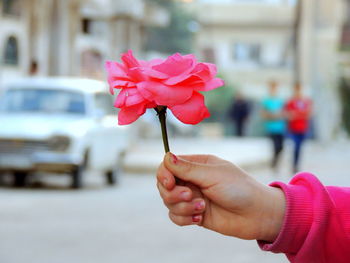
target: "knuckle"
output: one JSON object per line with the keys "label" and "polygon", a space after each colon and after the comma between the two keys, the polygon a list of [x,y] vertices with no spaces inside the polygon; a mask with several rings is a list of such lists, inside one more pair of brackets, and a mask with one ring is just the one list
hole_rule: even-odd
{"label": "knuckle", "polygon": [[163,168],[163,163],[161,163],[158,168],[156,174],[157,179],[159,180],[163,175],[163,170],[162,166]]}
{"label": "knuckle", "polygon": [[167,203],[164,199],[163,201],[164,205],[169,209],[169,212],[172,210],[170,209],[171,207],[169,203]]}
{"label": "knuckle", "polygon": [[165,202],[170,203],[172,200],[171,193],[167,191],[163,191],[163,198]]}
{"label": "knuckle", "polygon": [[189,206],[188,204],[183,202],[184,203],[180,203],[177,208],[178,213],[185,214],[187,214],[188,213],[190,209],[189,210]]}
{"label": "knuckle", "polygon": [[171,221],[175,224],[179,226],[183,226],[187,225],[183,217],[179,216],[177,216],[173,214],[170,211],[169,213],[169,217]]}
{"label": "knuckle", "polygon": [[209,162],[211,160],[216,160],[217,158],[215,155],[209,154],[207,156],[206,154],[207,162]]}
{"label": "knuckle", "polygon": [[160,187],[159,191],[160,195],[164,202],[167,202],[166,198],[166,194],[167,195],[165,191],[163,191]]}
{"label": "knuckle", "polygon": [[182,221],[180,221],[177,225],[181,227],[183,227],[187,225],[187,224]]}

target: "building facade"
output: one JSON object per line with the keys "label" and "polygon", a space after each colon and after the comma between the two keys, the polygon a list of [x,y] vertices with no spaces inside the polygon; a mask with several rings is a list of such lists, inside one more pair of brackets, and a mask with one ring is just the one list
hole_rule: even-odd
{"label": "building facade", "polygon": [[133,0],[133,4],[125,0],[0,0],[0,86],[14,78],[36,74],[42,76],[84,76],[92,78],[104,78],[103,64],[106,59],[117,59],[120,53],[130,48],[134,50],[136,54],[141,55],[143,41],[144,27],[150,24],[161,25],[167,22],[167,15],[165,11],[156,6],[149,4],[142,0]]}
{"label": "building facade", "polygon": [[[286,97],[291,95],[294,78],[293,65],[293,33],[295,22],[296,0],[183,0],[184,5],[194,14],[198,22],[198,30],[196,34],[196,48],[197,54],[202,60],[216,63],[228,82],[237,85],[242,93],[254,100],[259,101],[267,94],[267,84],[271,79],[280,83],[282,95]],[[341,33],[344,6],[343,0],[301,0],[302,10],[298,32],[299,46],[298,50],[300,73],[300,78],[306,93],[314,99],[315,127],[318,137],[326,140],[330,138],[339,125],[339,105],[336,94],[338,47]]]}

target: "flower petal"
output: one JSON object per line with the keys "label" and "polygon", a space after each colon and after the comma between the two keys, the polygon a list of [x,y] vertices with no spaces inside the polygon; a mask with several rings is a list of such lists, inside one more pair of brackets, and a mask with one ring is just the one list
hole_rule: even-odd
{"label": "flower petal", "polygon": [[183,74],[176,76],[168,78],[168,79],[163,82],[167,85],[175,85],[183,82],[188,80],[192,77],[194,76],[192,75],[186,74]]}
{"label": "flower petal", "polygon": [[139,69],[141,70],[141,72],[149,77],[160,79],[164,79],[168,78],[168,74],[167,76],[166,74],[152,69],[153,68],[144,67]]}
{"label": "flower petal", "polygon": [[183,86],[167,86],[162,83],[154,81],[144,81],[137,84],[137,87],[143,97],[150,101],[154,101],[158,105],[171,106],[184,103],[186,101],[192,96],[193,89]]}
{"label": "flower petal", "polygon": [[124,64],[127,68],[132,68],[140,66],[140,64],[137,59],[133,56],[133,54],[132,50],[128,50],[127,52],[122,54],[121,57],[122,60]]}
{"label": "flower petal", "polygon": [[125,104],[126,98],[124,94],[122,93],[125,91],[121,90],[119,94],[117,96],[114,103],[114,107],[116,108],[120,108],[124,106]]}
{"label": "flower petal", "polygon": [[197,124],[203,120],[205,118],[211,117],[210,116],[210,114],[204,103],[204,96],[198,92],[194,92],[192,97],[189,100],[182,104],[173,106],[174,107],[170,107],[170,109],[176,118],[177,118],[182,122],[188,124]]}
{"label": "flower petal", "polygon": [[211,79],[211,73],[209,67],[204,63],[198,63],[191,73],[200,78],[204,81],[207,81]]}
{"label": "flower petal", "polygon": [[127,89],[125,94],[126,98],[125,105],[127,107],[146,101],[145,99],[139,92],[136,88],[131,88],[133,89]]}
{"label": "flower petal", "polygon": [[198,85],[195,89],[195,90],[200,91],[209,91],[220,87],[224,85],[225,84],[223,80],[219,78],[215,78],[211,80],[204,83],[204,86],[202,86]]}
{"label": "flower petal", "polygon": [[180,55],[182,54],[177,53],[173,55],[168,57],[163,63],[156,65],[152,67],[153,69],[166,74],[169,76],[177,76],[187,71],[192,70],[193,67],[195,62],[193,58],[191,57],[184,57]]}
{"label": "flower petal", "polygon": [[126,125],[131,123],[137,120],[141,115],[145,113],[146,108],[144,103],[140,103],[129,107],[122,107],[118,114],[118,124],[121,125]]}
{"label": "flower petal", "polygon": [[117,62],[109,61],[108,60],[105,64],[108,76],[108,81],[110,88],[110,93],[113,94],[114,94],[114,89],[116,85],[113,83],[116,79],[121,80],[127,80],[128,78],[128,76],[126,74],[126,70],[125,66]]}
{"label": "flower petal", "polygon": [[110,85],[112,88],[116,88],[118,89],[128,87],[132,87],[134,86],[135,88],[135,83],[134,83],[129,80],[125,80],[115,79],[116,80],[112,80],[110,81]]}
{"label": "flower petal", "polygon": [[208,65],[208,67],[210,71],[211,77],[215,77],[217,74],[217,68],[215,64],[209,63],[202,63],[205,64],[207,67]]}
{"label": "flower petal", "polygon": [[138,104],[142,102],[147,102],[147,100],[142,96],[141,95],[137,89],[138,88],[128,88],[126,89],[122,89],[118,95],[114,105],[116,108],[129,107]]}
{"label": "flower petal", "polygon": [[149,61],[146,61],[146,64],[144,66],[152,67],[153,66],[158,65],[164,62],[164,59],[156,58]]}
{"label": "flower petal", "polygon": [[111,61],[106,61],[105,65],[108,75],[111,76],[122,78],[127,78],[126,71],[126,69],[124,65],[117,62]]}

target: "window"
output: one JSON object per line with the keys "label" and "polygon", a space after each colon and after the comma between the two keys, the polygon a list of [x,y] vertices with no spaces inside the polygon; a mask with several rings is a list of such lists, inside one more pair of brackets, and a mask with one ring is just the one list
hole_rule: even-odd
{"label": "window", "polygon": [[85,34],[90,34],[91,32],[91,20],[87,18],[83,18],[81,21],[82,31]]}
{"label": "window", "polygon": [[17,40],[15,37],[11,36],[12,37],[9,37],[5,45],[4,56],[4,64],[11,65],[15,66],[18,65],[18,45]]}
{"label": "window", "polygon": [[297,0],[197,0],[203,3],[224,4],[284,4],[295,5]]}
{"label": "window", "polygon": [[26,88],[22,89],[11,89],[5,93],[3,100],[0,106],[0,110],[7,112],[13,113],[26,112],[51,113],[70,114],[76,114],[83,115],[86,113],[84,95],[81,93],[71,91],[48,89]]}
{"label": "window", "polygon": [[20,0],[2,0],[2,10],[3,14],[8,15],[12,15],[19,16],[20,12]]}
{"label": "window", "polygon": [[215,57],[215,53],[213,48],[204,48],[202,52],[203,52],[203,55],[204,61],[211,63],[214,63],[214,65],[216,60]]}
{"label": "window", "polygon": [[91,78],[102,78],[101,71],[103,63],[102,56],[98,51],[92,50],[87,50],[82,53],[81,58],[81,73],[83,76],[87,76]]}
{"label": "window", "polygon": [[235,44],[234,45],[234,58],[235,62],[240,63],[259,64],[260,64],[260,58],[261,48],[259,44],[241,43],[237,43]]}

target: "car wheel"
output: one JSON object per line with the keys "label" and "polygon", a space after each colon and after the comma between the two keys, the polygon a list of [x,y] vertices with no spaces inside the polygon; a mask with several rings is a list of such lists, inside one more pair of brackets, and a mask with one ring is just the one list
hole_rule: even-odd
{"label": "car wheel", "polygon": [[72,173],[72,178],[71,187],[74,189],[80,189],[82,186],[82,180],[84,168],[80,166],[78,166]]}
{"label": "car wheel", "polygon": [[120,153],[116,164],[112,171],[107,171],[105,174],[106,179],[106,183],[109,185],[117,185],[119,181],[120,176],[122,172],[122,167],[123,161],[125,154],[123,151],[122,153]]}
{"label": "car wheel", "polygon": [[82,188],[83,184],[83,176],[87,169],[88,163],[88,152],[85,153],[84,159],[82,164],[76,167],[72,173],[72,177],[71,188],[75,189],[79,189]]}
{"label": "car wheel", "polygon": [[107,171],[105,175],[106,177],[106,181],[108,185],[116,185],[118,182],[119,172],[115,171],[108,171],[108,173]]}
{"label": "car wheel", "polygon": [[27,181],[28,173],[26,172],[18,172],[18,171],[13,173],[13,186],[18,187],[24,187],[26,185]]}

